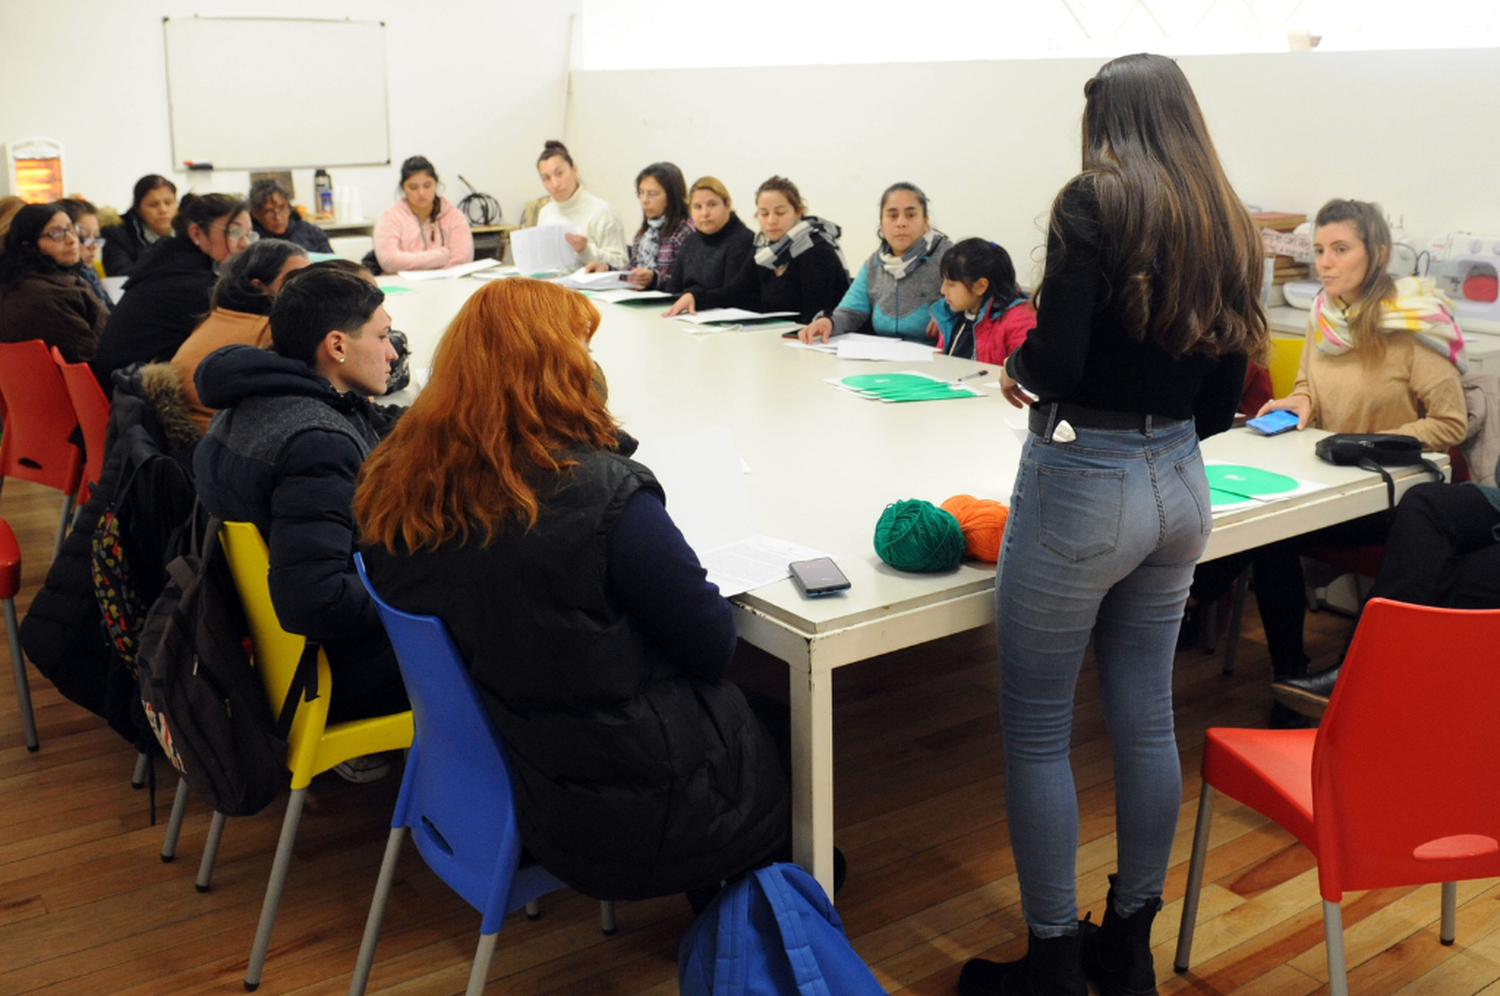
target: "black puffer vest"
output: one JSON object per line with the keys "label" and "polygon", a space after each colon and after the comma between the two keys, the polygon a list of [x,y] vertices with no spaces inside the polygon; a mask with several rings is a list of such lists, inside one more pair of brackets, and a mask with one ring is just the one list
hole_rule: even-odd
{"label": "black puffer vest", "polygon": [[662,493],[650,470],[617,454],[582,450],[567,455],[580,463],[564,472],[559,490],[543,496],[544,514],[531,530],[510,529],[486,547],[477,542],[395,557],[381,546],[363,548],[372,581],[384,598],[403,610],[440,616],[447,624],[510,751],[519,827],[527,847],[540,863],[571,886],[595,898],[632,899],[675,893],[717,882],[772,853],[788,831],[788,794],[774,745],[733,683],[688,676],[651,645],[607,588],[607,534],[630,497],[642,488]]}

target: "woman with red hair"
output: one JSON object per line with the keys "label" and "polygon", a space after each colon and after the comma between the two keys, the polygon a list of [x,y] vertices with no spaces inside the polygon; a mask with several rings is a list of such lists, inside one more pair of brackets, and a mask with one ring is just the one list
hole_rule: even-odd
{"label": "woman with red hair", "polygon": [[788,792],[776,744],[754,715],[740,689],[723,678],[737,642],[729,608],[665,511],[663,491],[649,470],[628,458],[635,447],[608,412],[588,344],[599,325],[599,313],[585,297],[549,283],[519,278],[487,284],[462,308],[437,349],[428,386],[364,466],[354,503],[369,575],[380,596],[403,611],[439,616],[449,629],[511,754],[518,822],[525,844],[540,863],[571,886],[595,898],[636,899],[673,893],[710,894],[718,883],[785,851],[789,828]]}

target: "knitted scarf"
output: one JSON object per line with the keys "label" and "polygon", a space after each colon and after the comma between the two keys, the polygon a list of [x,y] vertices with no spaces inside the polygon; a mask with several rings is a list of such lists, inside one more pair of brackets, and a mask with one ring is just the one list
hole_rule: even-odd
{"label": "knitted scarf", "polygon": [[646,230],[642,232],[636,247],[634,266],[638,268],[649,269],[656,269],[657,260],[660,247],[660,236],[666,220],[665,214],[646,221]]}
{"label": "knitted scarf", "polygon": [[[1462,374],[1467,368],[1463,335],[1453,316],[1447,296],[1428,278],[1405,277],[1395,281],[1396,298],[1384,301],[1378,327],[1384,333],[1408,333],[1416,336],[1419,342],[1448,359]],[[1348,311],[1336,300],[1331,300],[1325,292],[1320,292],[1312,305],[1316,349],[1326,354],[1339,355],[1353,348],[1348,327]]]}
{"label": "knitted scarf", "polygon": [[927,255],[932,245],[943,238],[942,234],[935,230],[930,230],[921,236],[900,256],[896,256],[888,242],[883,237],[880,243],[879,258],[885,271],[898,281],[905,276],[908,268]]}
{"label": "knitted scarf", "polygon": [[774,271],[785,266],[792,260],[813,246],[815,241],[821,241],[833,247],[842,265],[845,261],[838,240],[841,230],[836,224],[811,216],[805,216],[774,244],[769,242],[764,233],[758,233],[755,238],[755,260],[758,265]]}

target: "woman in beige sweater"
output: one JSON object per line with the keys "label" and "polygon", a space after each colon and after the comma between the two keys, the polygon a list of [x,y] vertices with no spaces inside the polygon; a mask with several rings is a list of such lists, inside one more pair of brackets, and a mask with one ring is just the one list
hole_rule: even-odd
{"label": "woman in beige sweater", "polygon": [[[1290,396],[1266,402],[1259,414],[1281,409],[1297,413],[1299,430],[1310,425],[1333,432],[1394,433],[1416,436],[1428,451],[1442,452],[1464,441],[1468,418],[1459,377],[1464,367],[1464,340],[1443,296],[1429,280],[1407,277],[1395,280],[1385,271],[1392,245],[1388,227],[1377,205],[1351,200],[1333,200],[1316,215],[1314,245],[1316,268],[1323,287],[1312,309],[1298,376]],[[1385,511],[1203,565],[1194,581],[1193,602],[1209,605],[1249,563],[1254,563],[1257,597],[1276,679],[1277,698],[1295,708],[1331,688],[1337,668],[1308,677],[1302,636],[1306,604],[1300,552],[1311,542],[1355,545],[1384,543],[1391,515]],[[1295,722],[1298,718],[1282,710],[1273,713],[1273,722]]]}

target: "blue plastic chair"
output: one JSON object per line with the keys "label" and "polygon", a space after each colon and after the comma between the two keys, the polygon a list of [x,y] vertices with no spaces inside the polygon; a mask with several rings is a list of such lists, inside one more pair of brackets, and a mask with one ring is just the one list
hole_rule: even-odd
{"label": "blue plastic chair", "polygon": [[[521,864],[522,845],[514,814],[508,758],[502,738],[493,725],[451,636],[437,617],[408,614],[383,602],[370,584],[361,556],[355,555],[359,576],[372,596],[396,654],[412,706],[415,731],[395,809],[391,831],[351,985],[350,996],[363,996],[404,837],[409,827],[419,853],[435,873],[482,914],[481,935],[466,993],[475,996],[483,992],[499,929],[506,914],[524,906],[533,918],[538,915],[534,900],[565,885],[536,864]],[[605,934],[614,933],[612,903],[602,903],[601,914]]]}

